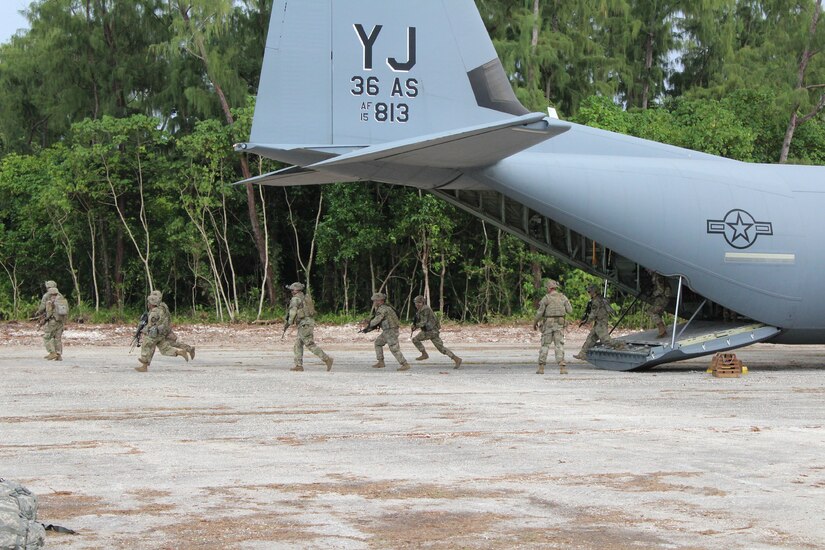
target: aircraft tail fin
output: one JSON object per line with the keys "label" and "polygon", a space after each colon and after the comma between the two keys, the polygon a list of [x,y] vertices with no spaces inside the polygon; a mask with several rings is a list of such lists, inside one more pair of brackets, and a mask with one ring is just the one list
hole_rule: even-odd
{"label": "aircraft tail fin", "polygon": [[[301,0],[274,0],[250,142],[267,148],[276,156],[281,144],[290,144],[289,149],[358,148],[499,122],[529,114],[516,98],[473,0],[420,0],[413,2],[390,0]],[[297,158],[291,155],[277,159],[292,162]]]}

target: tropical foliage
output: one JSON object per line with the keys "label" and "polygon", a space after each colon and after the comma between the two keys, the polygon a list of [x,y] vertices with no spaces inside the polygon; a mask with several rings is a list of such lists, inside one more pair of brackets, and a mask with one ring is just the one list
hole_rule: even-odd
{"label": "tropical foliage", "polygon": [[[234,153],[231,145],[248,136],[271,0],[33,0],[27,13],[31,26],[0,48],[0,317],[25,317],[46,279],[55,279],[81,311],[122,313],[141,307],[148,291],[158,287],[178,313],[227,321],[253,318],[277,311],[285,282],[308,280],[319,309],[353,316],[368,309],[370,294],[383,289],[406,315],[416,294],[426,294],[437,310],[454,319],[480,321],[521,314],[533,307],[542,275],[561,279],[580,306],[587,277],[533,251],[514,238],[418,190],[373,183],[345,184],[300,188],[236,187],[233,182],[278,168],[269,161]],[[476,0],[519,99],[532,110],[554,106],[563,117],[586,124],[750,162],[825,162],[825,63],[821,0],[692,0],[684,2],[625,0]]]}

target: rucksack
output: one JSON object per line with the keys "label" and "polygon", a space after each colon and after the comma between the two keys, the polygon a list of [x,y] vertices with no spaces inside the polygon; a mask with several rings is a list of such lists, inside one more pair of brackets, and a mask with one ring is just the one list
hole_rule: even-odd
{"label": "rucksack", "polygon": [[0,548],[7,548],[25,550],[38,550],[43,548],[45,544],[45,531],[44,526],[37,522],[37,510],[38,506],[37,497],[24,487],[17,483],[0,479]]}
{"label": "rucksack", "polygon": [[69,306],[68,302],[65,297],[58,294],[54,302],[54,315],[58,317],[62,320],[65,320],[69,313]]}
{"label": "rucksack", "polygon": [[314,302],[309,295],[305,295],[304,300],[304,315],[307,317],[313,317],[317,314],[314,306]]}

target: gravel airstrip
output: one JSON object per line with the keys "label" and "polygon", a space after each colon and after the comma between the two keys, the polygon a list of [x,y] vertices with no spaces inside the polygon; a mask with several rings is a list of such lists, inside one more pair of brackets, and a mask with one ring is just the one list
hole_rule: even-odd
{"label": "gravel airstrip", "polygon": [[[408,339],[401,346],[414,368],[402,373],[388,352],[386,369],[372,369],[374,334],[358,335],[354,326],[316,328],[317,342],[336,359],[332,372],[307,352],[304,372],[292,373],[292,340],[280,340],[280,326],[184,326],[175,332],[198,348],[194,361],[156,356],[147,374],[135,373],[136,353],[127,353],[131,327],[72,325],[64,336],[64,362],[47,362],[34,325],[2,324],[0,334],[0,477],[20,482],[40,497],[39,520],[75,529],[78,535],[48,534],[47,547],[64,549],[481,548],[568,548],[815,549],[825,545],[825,347],[752,346],[736,352],[751,372],[739,378],[717,379],[706,373],[709,357],[638,373],[605,372],[573,360],[565,377],[549,366],[545,376],[534,374],[539,337],[527,327],[446,327],[441,336],[465,361],[460,371],[428,345],[431,359],[419,363]],[[567,358],[577,352],[586,332],[574,330],[568,335]]]}

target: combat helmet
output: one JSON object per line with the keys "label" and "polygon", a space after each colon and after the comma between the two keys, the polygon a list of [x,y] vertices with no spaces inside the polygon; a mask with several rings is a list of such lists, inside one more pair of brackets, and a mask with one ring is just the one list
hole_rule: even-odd
{"label": "combat helmet", "polygon": [[379,292],[372,295],[371,300],[373,301],[382,300],[386,300],[386,294],[382,293]]}
{"label": "combat helmet", "polygon": [[302,291],[305,287],[306,286],[299,282],[295,282],[291,284],[284,287],[291,290]]}

